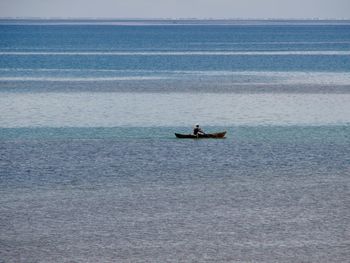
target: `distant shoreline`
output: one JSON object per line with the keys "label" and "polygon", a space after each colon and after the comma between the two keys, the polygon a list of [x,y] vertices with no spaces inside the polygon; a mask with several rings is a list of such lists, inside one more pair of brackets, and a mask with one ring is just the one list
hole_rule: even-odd
{"label": "distant shoreline", "polygon": [[269,24],[273,25],[296,24],[318,25],[329,24],[334,24],[341,25],[343,24],[350,25],[350,19],[274,19],[270,18],[264,19],[215,19],[207,18],[209,19],[181,18],[177,19],[157,18],[152,19],[132,18],[115,19],[111,18],[36,18],[32,17],[24,18],[15,18],[12,17],[8,18],[0,18],[0,24],[50,24],[54,25],[65,24],[90,25],[88,24],[115,25],[250,25]]}

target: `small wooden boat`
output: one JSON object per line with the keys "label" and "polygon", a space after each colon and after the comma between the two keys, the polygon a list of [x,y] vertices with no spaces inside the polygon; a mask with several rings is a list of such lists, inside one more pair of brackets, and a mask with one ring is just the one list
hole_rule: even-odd
{"label": "small wooden boat", "polygon": [[226,131],[223,132],[207,134],[198,134],[198,137],[197,135],[189,134],[183,134],[175,133],[175,136],[178,138],[198,139],[207,138],[214,138],[218,139],[223,138],[225,137]]}

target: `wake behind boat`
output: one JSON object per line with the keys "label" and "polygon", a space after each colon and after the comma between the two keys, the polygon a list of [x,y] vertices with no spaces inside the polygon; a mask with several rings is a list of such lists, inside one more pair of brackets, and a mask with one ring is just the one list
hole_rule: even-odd
{"label": "wake behind boat", "polygon": [[197,139],[212,138],[221,139],[225,137],[226,133],[226,131],[222,132],[206,134],[196,134],[198,135],[190,134],[183,134],[175,133],[175,136],[178,138],[186,139],[184,138],[191,139]]}

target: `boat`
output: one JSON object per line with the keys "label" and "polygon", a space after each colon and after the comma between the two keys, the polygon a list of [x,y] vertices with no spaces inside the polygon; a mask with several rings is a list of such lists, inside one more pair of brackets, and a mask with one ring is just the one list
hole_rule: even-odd
{"label": "boat", "polygon": [[222,138],[221,139],[225,137],[226,133],[226,131],[222,132],[206,134],[200,134],[196,135],[190,134],[183,134],[175,133],[175,135],[178,139],[179,138],[186,139],[184,138],[191,139],[214,138],[218,139]]}

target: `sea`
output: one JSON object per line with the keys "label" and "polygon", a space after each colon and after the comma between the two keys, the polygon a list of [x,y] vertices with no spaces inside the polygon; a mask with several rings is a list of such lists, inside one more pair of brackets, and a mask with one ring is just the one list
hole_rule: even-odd
{"label": "sea", "polygon": [[[0,24],[0,262],[301,262],[350,262],[350,21],[344,20],[62,20],[25,20],[1,19]],[[227,130],[226,139],[176,139],[174,132],[189,134],[197,122],[207,133]]]}

